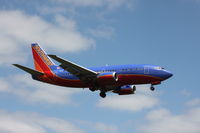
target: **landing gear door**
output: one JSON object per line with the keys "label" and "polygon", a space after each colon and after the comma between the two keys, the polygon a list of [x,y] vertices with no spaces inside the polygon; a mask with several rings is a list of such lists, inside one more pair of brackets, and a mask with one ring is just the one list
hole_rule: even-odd
{"label": "landing gear door", "polygon": [[149,67],[148,66],[144,66],[144,74],[149,74]]}

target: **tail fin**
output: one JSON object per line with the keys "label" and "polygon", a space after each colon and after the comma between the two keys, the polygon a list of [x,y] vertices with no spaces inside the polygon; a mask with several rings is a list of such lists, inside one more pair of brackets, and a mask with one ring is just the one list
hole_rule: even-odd
{"label": "tail fin", "polygon": [[36,43],[35,43],[31,45],[32,49],[33,57],[34,61],[35,69],[36,70],[40,72],[50,71],[51,70],[51,66],[54,66],[55,65],[52,60],[51,60],[42,48]]}

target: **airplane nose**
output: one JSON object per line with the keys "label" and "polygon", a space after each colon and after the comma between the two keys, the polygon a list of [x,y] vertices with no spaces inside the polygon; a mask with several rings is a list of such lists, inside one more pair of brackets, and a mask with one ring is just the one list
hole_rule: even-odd
{"label": "airplane nose", "polygon": [[173,76],[174,75],[170,72],[166,71],[165,78],[166,76],[166,80],[167,79]]}

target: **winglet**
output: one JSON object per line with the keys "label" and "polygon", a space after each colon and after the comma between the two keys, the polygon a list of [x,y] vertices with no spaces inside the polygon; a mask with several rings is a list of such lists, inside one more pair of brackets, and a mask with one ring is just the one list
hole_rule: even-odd
{"label": "winglet", "polygon": [[17,67],[18,67],[18,68],[23,70],[24,71],[32,75],[38,75],[39,76],[44,75],[44,73],[37,71],[27,67],[17,64],[12,64]]}

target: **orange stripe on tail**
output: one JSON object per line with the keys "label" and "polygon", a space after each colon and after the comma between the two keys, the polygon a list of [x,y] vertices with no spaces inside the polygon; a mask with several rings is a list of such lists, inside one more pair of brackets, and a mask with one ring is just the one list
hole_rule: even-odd
{"label": "orange stripe on tail", "polygon": [[37,71],[43,72],[47,71],[51,71],[50,66],[51,66],[55,65],[45,52],[37,43],[36,44],[32,44],[32,50],[34,62],[35,68]]}

